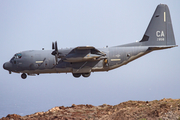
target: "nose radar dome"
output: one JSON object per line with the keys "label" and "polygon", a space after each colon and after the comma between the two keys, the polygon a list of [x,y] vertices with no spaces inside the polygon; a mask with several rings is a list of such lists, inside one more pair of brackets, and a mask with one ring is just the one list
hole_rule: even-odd
{"label": "nose radar dome", "polygon": [[7,70],[9,70],[12,66],[12,64],[8,62],[7,62],[3,64],[3,68]]}
{"label": "nose radar dome", "polygon": [[6,69],[5,64],[4,62],[3,67],[5,69]]}

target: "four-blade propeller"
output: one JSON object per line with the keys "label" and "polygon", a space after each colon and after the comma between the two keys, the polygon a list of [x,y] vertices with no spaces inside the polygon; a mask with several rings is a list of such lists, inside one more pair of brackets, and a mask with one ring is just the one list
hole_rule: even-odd
{"label": "four-blade propeller", "polygon": [[58,56],[58,52],[57,41],[54,42],[56,43],[52,42],[52,49],[54,49],[54,50],[51,54],[56,56],[57,54]]}
{"label": "four-blade propeller", "polygon": [[55,56],[56,64],[57,66],[58,62],[58,58],[61,58],[60,54],[62,53],[58,52],[57,41],[54,42],[56,43],[52,42],[52,49],[54,49],[54,50],[51,54]]}

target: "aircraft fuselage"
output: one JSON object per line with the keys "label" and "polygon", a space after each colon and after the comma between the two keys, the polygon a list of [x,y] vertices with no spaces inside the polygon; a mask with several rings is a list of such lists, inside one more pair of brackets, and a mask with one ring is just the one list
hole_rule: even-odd
{"label": "aircraft fuselage", "polygon": [[[56,61],[54,56],[52,54],[51,56],[52,50],[36,50],[24,51],[16,54],[21,54],[21,58],[15,57],[14,57],[8,62],[4,64],[4,68],[9,70],[10,71],[18,73],[36,74],[49,73],[66,73],[70,72],[75,73],[86,73],[100,71],[108,71],[115,68],[119,67],[139,57],[143,54],[145,54],[149,52],[147,47],[109,47],[111,48],[106,48],[98,49],[102,52],[106,54],[106,63],[103,58],[99,60],[89,59],[89,60],[86,58],[86,61],[81,60],[83,59],[82,55],[77,56],[77,55],[69,57],[69,59],[75,59],[79,58],[81,62],[69,62],[65,60],[62,60],[58,58],[59,60],[58,64],[56,66]],[[65,55],[66,55],[73,49],[59,49],[61,50],[57,50]],[[84,58],[88,56],[90,53],[83,57]]]}

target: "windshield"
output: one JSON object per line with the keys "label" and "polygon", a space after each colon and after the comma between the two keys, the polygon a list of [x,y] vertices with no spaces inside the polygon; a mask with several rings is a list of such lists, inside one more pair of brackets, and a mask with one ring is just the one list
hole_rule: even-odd
{"label": "windshield", "polygon": [[22,56],[22,54],[20,53],[18,53],[13,56],[17,59],[20,59]]}
{"label": "windshield", "polygon": [[22,54],[20,53],[15,54],[13,57],[12,57],[10,61],[15,60],[13,59],[18,59],[22,58]]}

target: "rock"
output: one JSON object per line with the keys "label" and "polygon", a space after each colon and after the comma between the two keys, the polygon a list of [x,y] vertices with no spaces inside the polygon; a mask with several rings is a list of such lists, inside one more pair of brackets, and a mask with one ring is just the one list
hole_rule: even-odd
{"label": "rock", "polygon": [[20,118],[22,116],[15,114],[8,114],[6,117],[6,118],[11,119],[15,119],[16,120]]}
{"label": "rock", "polygon": [[73,108],[77,106],[74,104],[73,103],[71,107],[73,107]]}
{"label": "rock", "polygon": [[49,120],[53,119],[58,120],[87,120],[105,120],[119,120],[119,118],[126,120],[127,119],[131,120],[138,119],[136,120],[143,119],[158,119],[156,120],[163,119],[179,119],[180,117],[180,99],[161,99],[163,100],[145,101],[132,101],[124,102],[120,104],[113,106],[105,104],[98,106],[88,105],[90,104],[82,105],[78,105],[72,104],[72,106],[70,107],[63,107],[65,106],[55,107],[50,109],[46,112],[38,112],[30,115],[22,116],[15,114],[9,114],[5,117],[1,118],[0,120]]}

